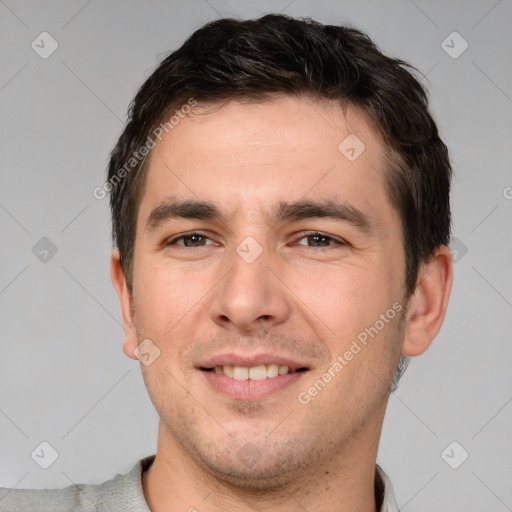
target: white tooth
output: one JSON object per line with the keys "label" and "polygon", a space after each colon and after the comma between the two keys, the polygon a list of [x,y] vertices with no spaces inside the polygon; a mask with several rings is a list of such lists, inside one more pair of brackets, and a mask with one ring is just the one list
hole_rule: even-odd
{"label": "white tooth", "polygon": [[249,369],[246,367],[242,367],[234,366],[233,369],[233,378],[236,380],[248,380],[249,376]]}
{"label": "white tooth", "polygon": [[279,366],[278,371],[279,375],[284,375],[288,373],[289,371],[289,367],[287,366]]}
{"label": "white tooth", "polygon": [[267,378],[267,371],[265,366],[264,365],[260,365],[260,366],[251,367],[249,370],[249,378],[252,380],[262,380]]}
{"label": "white tooth", "polygon": [[278,376],[279,372],[279,366],[276,364],[271,364],[267,366],[267,376],[268,378],[272,378]]}
{"label": "white tooth", "polygon": [[215,373],[221,375],[223,374],[230,378],[234,378],[236,380],[263,380],[266,378],[273,378],[279,375],[284,375],[292,372],[289,367],[284,365],[280,366],[276,364],[270,364],[268,365],[259,365],[251,368],[228,365],[214,367]]}

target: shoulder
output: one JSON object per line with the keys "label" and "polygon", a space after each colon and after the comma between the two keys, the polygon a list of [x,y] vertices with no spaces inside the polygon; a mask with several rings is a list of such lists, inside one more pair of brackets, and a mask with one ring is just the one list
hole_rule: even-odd
{"label": "shoulder", "polygon": [[0,512],[98,512],[102,511],[149,512],[142,490],[141,473],[150,466],[154,458],[154,455],[141,460],[126,474],[118,474],[113,478],[101,484],[83,484],[71,485],[62,489],[45,489],[41,490],[29,489],[14,489],[0,488]]}
{"label": "shoulder", "polygon": [[62,512],[67,511],[88,512],[92,512],[96,510],[96,497],[86,488],[95,486],[82,485],[70,486],[63,489],[45,489],[41,490],[29,489],[0,489],[0,512],[44,512],[48,511]]}

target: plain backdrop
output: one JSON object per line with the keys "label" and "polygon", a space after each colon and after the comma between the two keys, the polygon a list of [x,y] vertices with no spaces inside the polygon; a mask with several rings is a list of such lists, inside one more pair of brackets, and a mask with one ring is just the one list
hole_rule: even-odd
{"label": "plain backdrop", "polygon": [[[221,17],[250,18],[273,12],[312,18],[325,23],[349,24],[368,32],[384,52],[412,63],[426,76],[422,79],[430,90],[432,109],[451,154],[455,175],[453,190],[455,280],[447,318],[439,336],[426,354],[412,361],[388,407],[378,460],[392,480],[399,505],[404,511],[512,511],[512,356],[511,329],[512,287],[511,186],[512,78],[511,74],[512,4],[511,0],[449,1],[404,0],[382,1],[224,1],[220,0],[164,1],[30,1],[0,0],[0,221],[1,225],[0,304],[0,486],[24,488],[64,487],[73,483],[99,483],[129,470],[139,458],[156,452],[157,417],[144,387],[138,362],[123,355],[119,308],[109,277],[110,223],[107,199],[97,200],[92,191],[104,182],[107,157],[124,125],[127,108],[138,87],[164,57],[205,22]],[[47,470],[36,463],[42,442],[49,443],[58,456]]]}

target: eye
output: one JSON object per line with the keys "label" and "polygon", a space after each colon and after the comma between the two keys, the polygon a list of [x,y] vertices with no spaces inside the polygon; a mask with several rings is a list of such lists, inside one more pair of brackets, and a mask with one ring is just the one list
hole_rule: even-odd
{"label": "eye", "polygon": [[342,241],[334,238],[327,235],[323,233],[317,232],[313,232],[311,233],[306,233],[298,240],[297,245],[305,245],[309,247],[320,248],[325,248],[338,245],[347,245]]}
{"label": "eye", "polygon": [[213,241],[206,236],[200,233],[190,233],[188,234],[181,235],[165,243],[169,246],[173,245],[194,248],[213,244]]}

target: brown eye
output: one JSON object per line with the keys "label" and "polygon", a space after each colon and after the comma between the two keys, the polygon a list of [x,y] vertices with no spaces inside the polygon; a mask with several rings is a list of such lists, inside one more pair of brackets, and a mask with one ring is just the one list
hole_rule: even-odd
{"label": "brown eye", "polygon": [[167,245],[174,245],[193,248],[200,247],[211,244],[211,240],[207,237],[199,233],[192,233],[190,234],[182,235],[170,241]]}
{"label": "brown eye", "polygon": [[194,234],[192,235],[188,235],[183,237],[184,245],[188,247],[195,247],[205,245],[205,239],[206,238],[201,235]]}
{"label": "brown eye", "polygon": [[315,248],[322,248],[329,247],[337,245],[343,245],[343,243],[325,234],[321,233],[309,233],[300,238],[297,244]]}
{"label": "brown eye", "polygon": [[311,235],[307,237],[306,236],[309,247],[310,246],[314,246],[316,247],[320,246],[322,247],[329,246],[331,241],[333,240],[329,238],[329,237],[321,235]]}

